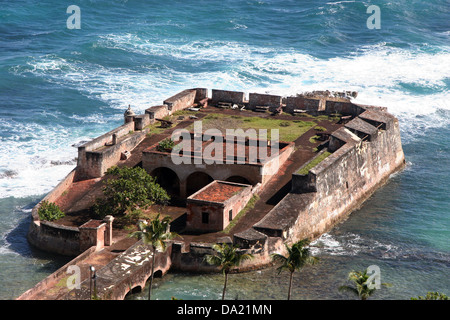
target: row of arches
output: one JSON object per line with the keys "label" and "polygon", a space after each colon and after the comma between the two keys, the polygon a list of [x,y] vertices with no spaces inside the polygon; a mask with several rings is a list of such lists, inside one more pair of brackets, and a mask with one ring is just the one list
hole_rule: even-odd
{"label": "row of arches", "polygon": [[[181,185],[180,180],[177,174],[171,169],[164,167],[160,167],[153,170],[150,174],[155,177],[158,183],[172,196],[178,197],[183,196],[188,197],[205,186],[210,183],[214,180],[210,175],[204,172],[197,171],[192,173],[187,177],[186,182],[186,186],[185,195],[182,194],[181,189]],[[230,182],[248,184],[252,184],[249,180],[244,177],[235,175],[229,177],[224,180]]]}

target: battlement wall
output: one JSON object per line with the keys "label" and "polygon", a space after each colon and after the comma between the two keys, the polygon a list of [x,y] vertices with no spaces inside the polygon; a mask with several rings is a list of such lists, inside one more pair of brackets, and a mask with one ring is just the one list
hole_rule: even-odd
{"label": "battlement wall", "polygon": [[[326,232],[364,202],[377,188],[386,182],[390,175],[403,167],[405,162],[402,148],[398,121],[391,115],[386,113],[381,109],[368,108],[361,113],[361,117],[357,117],[333,133],[329,143],[329,151],[334,152],[314,167],[306,174],[294,173],[292,177],[292,190],[260,221],[254,225],[253,229],[270,237],[281,237],[283,241],[292,242],[305,238],[315,238]],[[362,118],[371,118],[372,124],[377,125],[375,134],[371,129],[372,125],[368,126],[369,122],[362,125],[361,121],[366,122]]]}

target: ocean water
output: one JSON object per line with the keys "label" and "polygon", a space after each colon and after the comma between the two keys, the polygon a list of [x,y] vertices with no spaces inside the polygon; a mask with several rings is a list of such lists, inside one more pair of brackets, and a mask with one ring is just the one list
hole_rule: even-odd
{"label": "ocean water", "polygon": [[[210,1],[108,1],[80,0],[75,3],[56,1],[1,1],[0,14],[0,299],[13,299],[65,263],[67,259],[43,253],[30,247],[26,240],[31,208],[74,168],[77,151],[73,144],[93,138],[119,125],[127,105],[140,112],[185,88],[203,87],[287,95],[310,90],[350,90],[360,92],[355,102],[384,106],[399,119],[407,165],[344,222],[312,244],[312,252],[321,259],[318,265],[306,268],[294,277],[293,299],[352,299],[336,289],[344,283],[349,271],[375,265],[380,266],[382,282],[392,283],[392,287],[376,291],[375,299],[406,299],[432,291],[450,292],[449,268],[450,264],[450,159],[450,106],[448,101],[450,81],[450,41],[449,2],[445,0],[417,1],[290,1],[284,0]],[[158,299],[215,299],[221,297],[222,275],[170,274],[158,281],[153,295]],[[286,299],[288,276],[270,269],[230,276],[228,298],[251,299]],[[67,29],[66,22],[70,15],[65,11],[73,3],[81,9],[81,29]],[[371,15],[365,11],[372,4],[380,7],[381,29],[368,29],[366,22]],[[146,298],[145,293],[129,297],[135,299]]]}

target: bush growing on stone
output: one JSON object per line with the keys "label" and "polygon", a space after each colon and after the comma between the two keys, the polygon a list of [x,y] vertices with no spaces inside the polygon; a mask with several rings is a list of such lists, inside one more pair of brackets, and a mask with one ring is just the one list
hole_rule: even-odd
{"label": "bush growing on stone", "polygon": [[126,167],[120,168],[116,166],[107,170],[106,174],[111,177],[105,183],[103,190],[104,198],[97,200],[94,206],[94,211],[99,217],[103,217],[107,215],[122,216],[128,211],[140,208],[144,209],[153,204],[165,204],[171,199],[166,191],[156,182],[156,178],[152,177],[142,168],[138,167],[134,168]]}
{"label": "bush growing on stone", "polygon": [[167,138],[159,142],[158,147],[157,145],[157,150],[161,152],[167,151],[168,150],[172,150],[175,144],[174,141],[169,138]]}
{"label": "bush growing on stone", "polygon": [[53,221],[61,218],[65,216],[64,212],[54,203],[46,201],[43,201],[39,207],[38,212],[38,213],[40,220],[51,221]]}

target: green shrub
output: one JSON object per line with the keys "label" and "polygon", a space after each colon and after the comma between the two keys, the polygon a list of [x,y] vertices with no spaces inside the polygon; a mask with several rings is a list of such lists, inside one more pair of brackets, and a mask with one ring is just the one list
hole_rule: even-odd
{"label": "green shrub", "polygon": [[53,221],[61,218],[65,216],[64,212],[54,203],[50,202],[46,201],[43,201],[39,207],[38,212],[38,213],[40,220],[51,221]]}
{"label": "green shrub", "polygon": [[174,141],[169,138],[167,138],[159,142],[157,147],[157,151],[164,152],[168,150],[172,150],[175,144]]}
{"label": "green shrub", "polygon": [[167,204],[170,198],[166,191],[156,182],[156,178],[152,177],[142,168],[138,167],[134,168],[126,167],[120,168],[116,166],[107,170],[106,174],[112,177],[105,182],[103,190],[104,198],[97,200],[93,208],[95,214],[101,218],[107,215],[122,216],[128,211],[140,208],[144,209],[153,204]]}

